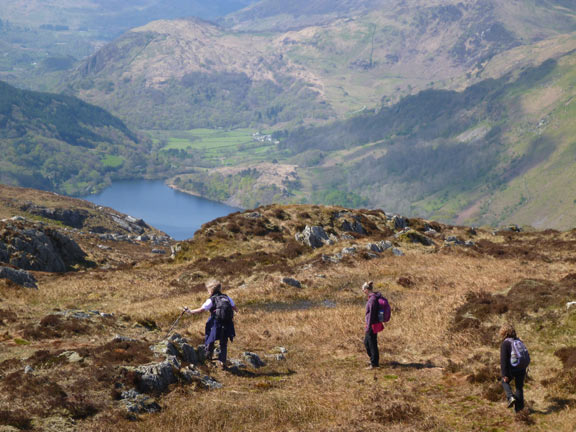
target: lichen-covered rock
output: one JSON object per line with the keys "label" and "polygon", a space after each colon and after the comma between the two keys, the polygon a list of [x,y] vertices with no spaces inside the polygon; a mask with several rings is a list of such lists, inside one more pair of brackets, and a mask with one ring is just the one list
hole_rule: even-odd
{"label": "lichen-covered rock", "polygon": [[83,228],[85,220],[89,217],[89,213],[87,210],[79,209],[57,208],[49,208],[29,203],[20,207],[21,210],[39,216],[49,219],[58,221],[68,226],[79,229]]}
{"label": "lichen-covered rock", "polygon": [[159,412],[161,409],[157,402],[149,396],[138,392],[135,389],[132,389],[122,392],[120,397],[127,410],[132,413],[152,413]]}

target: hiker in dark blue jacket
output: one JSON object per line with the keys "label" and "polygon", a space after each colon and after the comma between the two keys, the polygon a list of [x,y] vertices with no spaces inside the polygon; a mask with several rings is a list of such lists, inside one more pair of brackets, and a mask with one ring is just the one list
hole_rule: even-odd
{"label": "hiker in dark blue jacket", "polygon": [[[516,332],[513,326],[509,324],[505,324],[500,328],[499,335],[502,341],[500,348],[500,357],[502,384],[508,401],[508,407],[514,406],[516,412],[521,411],[524,407],[524,399],[523,388],[526,375],[526,367],[518,366],[513,366],[511,360],[513,352],[513,342],[518,339]],[[515,381],[516,392],[512,392],[511,381]],[[529,355],[527,360],[529,363]]]}
{"label": "hiker in dark blue jacket", "polygon": [[231,312],[229,317],[222,317],[220,313],[225,307],[231,307],[234,312],[239,312],[232,299],[221,292],[221,282],[214,280],[207,283],[207,290],[210,296],[201,307],[192,310],[186,307],[183,309],[190,314],[195,314],[205,312],[210,312],[210,317],[206,323],[205,330],[205,344],[208,360],[212,360],[213,353],[215,348],[215,342],[219,340],[220,346],[220,351],[217,364],[224,369],[226,369],[227,351],[228,340],[232,341],[236,335],[232,316]]}
{"label": "hiker in dark blue jacket", "polygon": [[362,290],[367,298],[365,320],[365,334],[364,343],[367,353],[370,358],[370,365],[367,369],[379,368],[379,352],[377,340],[377,332],[381,330],[382,325],[379,321],[378,317],[379,309],[378,299],[382,297],[380,293],[373,291],[373,281],[363,283]]}

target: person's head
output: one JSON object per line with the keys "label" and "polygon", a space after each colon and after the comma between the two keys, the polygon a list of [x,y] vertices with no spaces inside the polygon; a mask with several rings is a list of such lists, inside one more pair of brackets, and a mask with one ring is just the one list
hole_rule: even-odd
{"label": "person's head", "polygon": [[221,288],[222,288],[221,282],[215,279],[211,279],[213,280],[208,281],[206,285],[207,290],[210,296],[212,296],[216,294],[221,292]]}
{"label": "person's head", "polygon": [[365,295],[368,296],[372,293],[373,293],[373,281],[368,281],[370,282],[365,282],[362,286],[362,290]]}
{"label": "person's head", "polygon": [[515,329],[511,324],[505,323],[507,324],[502,325],[502,326],[499,331],[499,335],[502,340],[509,338],[513,338],[513,339],[517,337]]}

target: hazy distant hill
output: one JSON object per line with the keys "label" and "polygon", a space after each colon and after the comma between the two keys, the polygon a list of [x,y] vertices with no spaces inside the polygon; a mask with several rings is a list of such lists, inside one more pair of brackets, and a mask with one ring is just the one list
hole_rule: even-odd
{"label": "hazy distant hill", "polygon": [[74,97],[20,90],[0,81],[0,151],[2,155],[0,162],[0,183],[18,185],[58,191],[69,194],[86,193],[109,183],[111,178],[145,174],[148,144],[139,140],[118,118],[114,117],[101,108],[85,103]]}
{"label": "hazy distant hill", "polygon": [[[68,81],[70,91],[88,101],[102,106],[142,127],[173,129],[206,126],[271,125],[276,123],[323,120],[338,117],[395,102],[404,96],[428,88],[461,89],[484,78],[501,76],[512,68],[536,64],[551,56],[576,48],[573,39],[567,42],[563,37],[576,29],[575,6],[557,1],[534,3],[528,0],[506,2],[502,0],[436,1],[401,0],[350,1],[333,2],[316,1],[283,3],[263,1],[230,17],[241,31],[232,32],[199,20],[158,21],[130,31],[89,58]],[[325,17],[326,23],[285,32],[249,32],[248,29],[283,29],[283,24],[275,18],[286,16],[306,20],[312,16]]]}
{"label": "hazy distant hill", "polygon": [[99,0],[1,0],[0,5],[0,48],[3,55],[0,58],[0,79],[21,87],[38,90],[53,90],[63,71],[71,68],[75,62],[92,54],[106,42],[119,36],[131,28],[143,25],[153,20],[194,16],[212,20],[250,4],[253,0],[125,0],[121,1]]}

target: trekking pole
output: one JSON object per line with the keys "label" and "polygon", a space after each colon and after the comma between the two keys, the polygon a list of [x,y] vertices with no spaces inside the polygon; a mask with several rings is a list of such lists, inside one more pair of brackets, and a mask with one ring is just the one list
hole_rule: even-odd
{"label": "trekking pole", "polygon": [[178,317],[174,322],[170,328],[164,339],[167,339],[170,334],[176,326],[186,311],[186,309],[183,309],[181,313]]}

